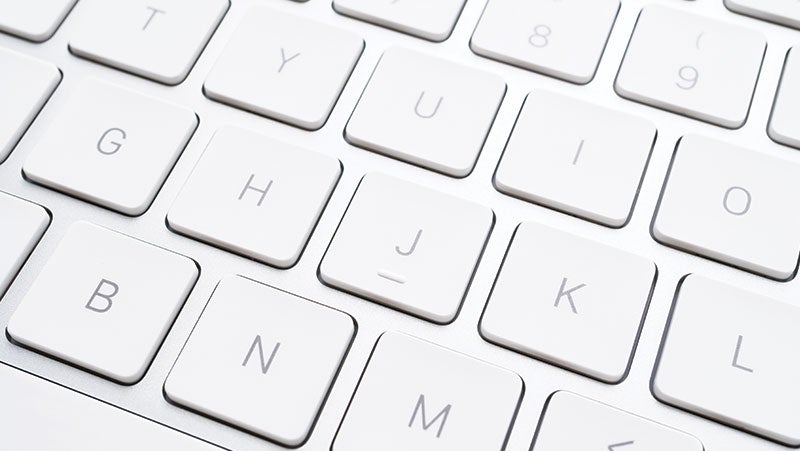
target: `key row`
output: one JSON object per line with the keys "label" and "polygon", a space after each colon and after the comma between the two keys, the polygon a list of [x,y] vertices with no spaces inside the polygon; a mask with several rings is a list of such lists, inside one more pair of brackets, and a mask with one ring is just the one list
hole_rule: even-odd
{"label": "key row", "polygon": [[[747,118],[766,49],[766,37],[755,31],[658,5],[649,5],[642,9],[615,82],[615,91],[622,97],[729,128],[741,128]],[[268,8],[253,8],[242,21],[204,83],[204,92],[212,99],[309,130],[322,128],[363,50],[365,41],[350,31]],[[229,7],[227,0],[205,0],[188,5],[130,0],[112,6],[102,0],[85,0],[80,3],[79,25],[68,46],[74,54],[167,84],[177,84],[184,80]],[[619,0],[584,0],[573,2],[532,2],[523,7],[513,0],[493,0],[488,2],[469,44],[478,55],[575,83],[589,83],[594,77],[620,7]],[[372,2],[360,0],[335,0],[334,10],[434,40],[448,36],[464,4],[464,0],[443,1],[419,14],[420,6],[412,2]],[[409,101],[405,96],[443,98],[437,78],[469,82],[472,71],[454,65],[438,77],[429,76],[440,66],[417,60],[413,66],[402,66],[388,76],[379,66],[375,87],[368,87],[361,100],[399,106]],[[790,122],[793,111],[778,111],[777,122],[790,130],[769,133],[776,141],[796,147],[800,130]],[[496,90],[485,80],[487,90],[465,99],[470,112],[478,102],[483,115],[491,115],[498,101]],[[391,92],[394,96],[379,96],[381,83],[410,75],[409,93]],[[24,22],[28,19],[14,15],[37,15],[14,1],[9,22]],[[49,8],[63,16],[75,1],[50,0]],[[388,141],[375,144],[397,154],[398,138],[388,135]],[[753,6],[740,0],[728,2],[732,8],[752,14]],[[463,161],[460,166],[433,169],[464,176]],[[483,133],[485,118],[476,119],[476,134]],[[450,98],[460,91],[459,82],[450,90]],[[451,69],[468,75],[452,77]],[[796,103],[788,93],[784,102]],[[371,137],[353,137],[357,143]],[[420,82],[431,86],[417,89]],[[253,54],[273,56],[253,58]],[[373,134],[386,131],[379,127]],[[447,103],[459,104],[458,98]]]}
{"label": "key row", "polygon": [[[306,440],[356,333],[356,321],[345,313],[236,275],[220,281],[166,380],[163,392],[172,402],[288,446],[298,446]],[[13,342],[123,384],[134,384],[142,378],[198,278],[200,268],[189,258],[86,222],[77,222],[67,232],[13,313],[5,331]],[[791,446],[800,445],[800,431],[791,419],[798,415],[800,366],[784,356],[796,353],[798,308],[692,274],[679,283],[652,380],[652,393],[660,401]],[[521,226],[513,242],[536,242],[537,251],[578,261],[584,266],[566,276],[535,260],[534,253],[509,252],[481,321],[480,331],[488,340],[608,382],[626,370],[646,309],[656,267],[640,258],[596,244],[578,249],[566,233],[527,223]],[[434,442],[449,449],[464,449],[467,443],[482,443],[481,449],[501,449],[522,397],[522,380],[515,373],[398,333],[385,333],[378,342],[337,435],[333,449],[429,449]],[[605,446],[632,441],[675,440],[696,446],[696,440],[647,422],[625,430],[626,436],[607,435],[615,423],[631,416],[561,392],[549,401],[535,447],[549,451],[551,442],[610,440]],[[602,412],[608,427],[562,439],[566,411],[591,417]],[[1,235],[34,244],[45,225],[31,215],[13,217],[18,227]],[[3,195],[3,208],[21,212],[33,204]],[[607,270],[606,256],[616,258],[626,271],[615,274]],[[311,336],[302,331],[309,329],[322,332]],[[23,260],[30,249],[20,249]]]}
{"label": "key row", "polygon": [[[226,127],[216,133],[168,214],[167,222],[174,231],[279,268],[289,268],[297,262],[343,171],[337,158],[275,141],[255,133]],[[792,279],[800,252],[800,214],[783,206],[792,204],[800,169],[793,163],[690,134],[679,141],[653,222],[652,234],[659,242],[779,280]],[[656,137],[655,126],[644,120],[543,90],[528,95],[496,170],[493,183],[500,192],[611,227],[623,227],[630,218]],[[198,125],[198,118],[192,110],[92,78],[79,83],[55,120],[30,153],[22,168],[28,180],[128,215],[141,215],[148,209]],[[475,77],[444,76],[439,90],[455,93],[435,100],[422,90],[414,108],[416,88],[399,88],[415,75],[394,77],[419,58],[429,58],[401,49],[388,50],[345,131],[348,139],[382,153],[456,173],[471,172],[497,107],[480,111],[478,98],[501,100],[503,83],[478,73]],[[323,263],[322,278],[349,291],[375,298],[440,322],[453,320],[465,288],[492,224],[491,210],[470,204],[462,217],[443,218],[437,211],[457,210],[460,200],[422,193],[416,185],[381,182],[375,176],[365,180],[357,195],[330,250],[330,261],[335,262],[339,240],[364,252],[357,260],[383,248],[363,239],[371,228],[393,232],[399,257],[413,252],[417,242],[465,240],[451,244],[465,253],[448,257],[467,266],[453,266],[453,292],[440,298],[448,306],[421,312],[400,299],[418,295],[388,296],[376,293],[365,280],[342,282],[343,275]],[[58,70],[8,52],[9,61],[41,69],[37,89],[15,91],[7,114],[18,116],[7,142],[14,143],[59,80]],[[380,97],[406,97],[405,117],[381,106]],[[409,291],[402,264],[384,274]],[[384,211],[381,224],[372,224],[358,212]],[[408,210],[385,203],[385,192],[408,202]],[[778,103],[774,115],[794,114],[795,104]],[[774,134],[786,129],[785,119],[775,120]],[[448,75],[449,62],[431,71]],[[784,81],[781,89],[791,92],[800,87]],[[449,130],[460,130],[455,147]],[[406,133],[401,124],[424,133]],[[355,271],[358,264],[336,263]],[[352,232],[348,228],[351,221],[359,221]],[[434,268],[442,263],[426,258]]]}

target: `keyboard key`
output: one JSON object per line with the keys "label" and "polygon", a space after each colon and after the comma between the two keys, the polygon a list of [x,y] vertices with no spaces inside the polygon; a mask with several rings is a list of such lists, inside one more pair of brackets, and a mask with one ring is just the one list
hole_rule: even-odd
{"label": "keyboard key", "polygon": [[72,225],[12,316],[7,327],[8,334],[15,342],[83,368],[123,384],[134,384],[142,378],[198,277],[199,269],[191,259],[86,222],[79,222]]}
{"label": "keyboard key", "polygon": [[24,175],[32,181],[131,216],[141,215],[147,210],[197,126],[198,118],[192,111],[97,79],[88,79],[78,86],[23,165]]}
{"label": "keyboard key", "polygon": [[675,153],[652,229],[653,236],[662,243],[757,273],[777,280],[788,280],[794,276],[800,252],[800,212],[790,207],[796,203],[795,195],[800,191],[800,167],[783,160],[700,136],[690,135],[682,138]]}
{"label": "keyboard key", "polygon": [[437,451],[498,450],[503,448],[514,419],[523,388],[522,379],[516,374],[473,358],[400,333],[388,332],[381,336],[372,355],[333,444],[332,451]]}
{"label": "keyboard key", "polygon": [[438,323],[448,323],[455,319],[493,225],[494,217],[492,210],[474,203],[378,173],[371,173],[364,177],[319,267],[320,277],[325,283],[374,301]]}
{"label": "keyboard key", "polygon": [[800,415],[800,391],[796,382],[800,376],[800,362],[795,358],[800,340],[800,310],[787,304],[695,275],[685,277],[679,288],[653,379],[652,392],[661,401],[715,420],[794,447],[800,446],[800,427],[796,420]]}
{"label": "keyboard key", "polygon": [[382,26],[433,41],[440,42],[445,40],[449,37],[462,10],[466,0],[439,0],[435,2],[396,0],[377,2],[373,0],[333,0],[333,9],[339,13]]}
{"label": "keyboard key", "polygon": [[506,85],[498,76],[412,51],[392,47],[384,53],[345,130],[345,137],[353,144],[456,177],[465,177],[472,171],[506,90]]}
{"label": "keyboard key", "polygon": [[256,133],[234,128],[225,128],[217,132],[170,211],[167,218],[169,226],[178,232],[280,268],[289,268],[297,262],[342,172],[340,161],[328,156],[272,140]]}
{"label": "keyboard key", "polygon": [[165,383],[165,394],[173,402],[288,446],[296,447],[306,441],[355,333],[355,323],[351,316],[278,290],[240,277],[230,276],[220,282]]}
{"label": "keyboard key", "polygon": [[4,105],[0,110],[0,164],[6,159],[54,91],[61,79],[61,74],[57,66],[8,50],[0,49],[0,65],[3,69],[0,73],[0,96]]}
{"label": "keyboard key", "polygon": [[645,258],[527,221],[518,227],[499,274],[480,324],[480,332],[487,340],[533,357],[541,359],[608,383],[617,383],[623,380],[628,371],[656,275],[656,266]]}
{"label": "keyboard key", "polygon": [[[36,42],[43,42],[52,37],[55,32],[74,5],[77,0],[5,0],[0,3],[0,31]],[[2,63],[0,66],[6,67]]]}
{"label": "keyboard key", "polygon": [[45,232],[51,221],[49,214],[43,207],[4,193],[0,191],[0,245],[0,294],[0,298],[4,294],[28,257]]}
{"label": "keyboard key", "polygon": [[364,47],[364,41],[353,33],[318,22],[266,8],[255,8],[248,13],[212,70],[204,85],[205,94],[214,100],[306,129],[313,130],[321,128],[328,118]]}
{"label": "keyboard key", "polygon": [[189,2],[178,0],[81,0],[76,17],[80,24],[74,28],[69,44],[70,50],[76,55],[172,86],[181,83],[186,77],[230,5],[227,0],[196,0]]}
{"label": "keyboard key", "polygon": [[615,83],[616,92],[622,97],[728,128],[739,128],[745,123],[766,48],[766,38],[758,32],[658,5],[649,5],[642,10]]}
{"label": "keyboard key", "polygon": [[698,438],[629,413],[569,392],[560,391],[553,394],[548,400],[532,451],[594,450],[631,451],[643,450],[652,451],[703,451],[704,447]]}
{"label": "keyboard key", "polygon": [[724,0],[725,6],[732,11],[787,26],[800,29],[800,6],[796,0]]}
{"label": "keyboard key", "polygon": [[587,84],[593,79],[620,7],[620,0],[574,0],[566,2],[552,1],[489,0],[470,42],[471,48],[476,54],[574,83]]}
{"label": "keyboard key", "polygon": [[8,408],[0,409],[0,421],[3,431],[3,448],[21,451],[49,450],[96,451],[112,450],[119,451],[139,451],[143,449],[161,449],[191,451],[219,451],[220,449],[210,444],[121,409],[4,364],[0,364],[0,398]]}
{"label": "keyboard key", "polygon": [[783,74],[768,127],[769,136],[777,142],[800,149],[800,124],[797,120],[800,115],[800,48],[794,48],[788,54]]}
{"label": "keyboard key", "polygon": [[501,192],[612,227],[623,227],[629,220],[655,139],[656,131],[653,124],[644,119],[586,103],[579,100],[540,90],[529,94],[524,104],[495,175],[495,185]]}

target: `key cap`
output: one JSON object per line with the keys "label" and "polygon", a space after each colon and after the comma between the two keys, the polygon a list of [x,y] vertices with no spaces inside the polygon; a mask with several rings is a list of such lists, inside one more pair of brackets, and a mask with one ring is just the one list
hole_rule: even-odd
{"label": "key cap", "polygon": [[0,3],[0,31],[36,42],[43,42],[51,38],[77,0],[39,0],[35,1],[25,0],[6,0]]}
{"label": "key cap", "polygon": [[300,446],[307,438],[355,334],[355,321],[348,315],[287,293],[237,276],[230,276],[220,282],[165,383],[165,392],[170,401],[291,447]]}
{"label": "key cap", "polygon": [[123,384],[134,384],[141,379],[198,277],[198,266],[190,259],[87,222],[79,222],[72,225],[12,316],[7,327],[7,333],[15,342]]}
{"label": "key cap", "polygon": [[387,332],[380,337],[334,441],[332,451],[449,451],[502,449],[513,422],[522,391],[522,380],[517,374],[473,358],[397,332]]}
{"label": "key cap", "polygon": [[352,144],[456,177],[465,177],[472,171],[506,90],[505,82],[497,76],[434,57],[401,48],[391,48],[384,53],[346,127],[345,136]]}
{"label": "key cap", "polygon": [[680,285],[653,378],[652,389],[654,395],[661,401],[715,420],[794,447],[800,446],[800,428],[796,420],[800,415],[800,391],[796,383],[800,375],[800,362],[795,358],[800,337],[798,326],[800,312],[796,307],[696,275],[688,275]]}
{"label": "key cap", "polygon": [[670,172],[663,191],[652,229],[653,236],[662,243],[778,280],[789,280],[795,272],[800,252],[800,212],[790,206],[795,204],[795,193],[800,192],[800,167],[783,160],[700,136],[690,135],[682,138],[674,156]]}
{"label": "key cap", "polygon": [[800,6],[796,0],[724,0],[725,6],[730,10],[739,13],[791,27],[800,29]]}
{"label": "key cap", "polygon": [[3,426],[3,448],[21,451],[32,450],[133,451],[144,449],[200,450],[212,451],[221,449],[212,445],[123,410],[0,363],[0,397],[9,408],[0,409],[0,422]]}
{"label": "key cap", "polygon": [[492,210],[465,200],[378,173],[371,173],[364,177],[319,267],[320,277],[325,283],[374,301],[438,323],[448,323],[455,319],[493,225],[494,217]]}
{"label": "key cap", "polygon": [[739,128],[745,123],[766,48],[766,41],[763,35],[755,31],[657,5],[649,5],[642,10],[615,83],[615,90],[622,97],[728,128]]}
{"label": "key cap", "polygon": [[217,132],[170,211],[167,218],[169,226],[178,232],[280,268],[289,268],[297,262],[342,172],[339,160],[318,153],[275,141],[253,132],[234,128],[225,128]]}
{"label": "key cap", "polygon": [[198,125],[197,116],[188,109],[92,78],[84,81],[78,86],[23,165],[24,175],[32,181],[127,215],[138,216],[147,210]]}
{"label": "key cap", "polygon": [[495,175],[495,186],[501,192],[612,227],[623,227],[629,220],[655,139],[656,131],[653,124],[644,119],[586,103],[579,100],[540,90],[529,94],[524,104]]}
{"label": "key cap", "polygon": [[788,54],[779,89],[777,93],[768,129],[769,136],[777,142],[800,149],[800,124],[797,120],[800,115],[800,54],[800,50],[794,48]]}
{"label": "key cap", "polygon": [[592,450],[631,451],[643,450],[652,451],[703,451],[704,447],[698,439],[688,434],[598,402],[569,392],[560,391],[553,394],[548,400],[532,451]]}
{"label": "key cap", "polygon": [[574,83],[587,84],[593,79],[620,7],[620,0],[582,0],[563,2],[556,0],[534,1],[504,0],[490,0],[471,39],[470,47],[476,54]]}
{"label": "key cap", "polygon": [[78,24],[74,29],[69,45],[70,50],[78,56],[169,85],[177,85],[184,80],[226,12],[230,3],[226,0],[196,0],[189,2],[178,0],[119,0],[112,2],[105,0],[81,0],[76,17]]}
{"label": "key cap", "polygon": [[0,245],[0,294],[0,298],[4,294],[28,257],[50,224],[50,217],[47,211],[42,207],[13,196],[0,192]]}
{"label": "key cap", "polygon": [[256,8],[249,11],[204,83],[204,91],[209,98],[239,108],[309,130],[316,130],[324,125],[364,48],[364,41],[353,33],[318,22],[266,8]]}
{"label": "key cap", "polygon": [[0,110],[0,164],[6,159],[54,91],[61,79],[61,74],[57,66],[8,50],[0,49],[0,65],[3,69],[0,73],[0,96],[4,105]]}
{"label": "key cap", "polygon": [[374,0],[333,0],[333,9],[341,14],[436,42],[444,41],[449,37],[464,6],[466,0],[440,0],[436,2],[430,2],[410,0],[385,0],[378,2]]}
{"label": "key cap", "polygon": [[656,269],[653,263],[642,257],[534,223],[526,222],[518,227],[499,274],[480,324],[480,332],[484,338],[494,343],[555,364],[608,383],[620,383],[627,374],[655,279]]}

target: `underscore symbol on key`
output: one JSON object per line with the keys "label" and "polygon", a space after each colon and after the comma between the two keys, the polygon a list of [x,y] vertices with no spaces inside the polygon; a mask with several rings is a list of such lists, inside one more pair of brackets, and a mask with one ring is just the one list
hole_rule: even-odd
{"label": "underscore symbol on key", "polygon": [[739,334],[732,363],[733,368],[734,367],[750,373],[754,373],[754,370],[750,368],[745,366],[739,362],[743,340],[743,336]]}
{"label": "underscore symbol on key", "polygon": [[379,270],[377,273],[378,276],[396,283],[401,284],[405,284],[406,281],[404,277],[396,274],[389,271],[383,270]]}
{"label": "underscore symbol on key", "polygon": [[395,246],[395,251],[399,254],[403,256],[410,256],[415,250],[420,239],[421,235],[423,231],[422,229],[419,229],[409,250],[405,251],[401,250],[400,246]]}
{"label": "underscore symbol on key", "polygon": [[617,448],[632,445],[636,442],[632,441],[626,441],[628,442],[623,442],[615,444],[609,445],[608,447],[608,451],[616,451]]}

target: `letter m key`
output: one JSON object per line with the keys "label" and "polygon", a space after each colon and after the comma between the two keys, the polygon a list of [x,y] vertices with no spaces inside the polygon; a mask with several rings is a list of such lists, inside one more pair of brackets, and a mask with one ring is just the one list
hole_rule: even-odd
{"label": "letter m key", "polygon": [[407,427],[412,427],[418,414],[420,415],[423,430],[427,430],[435,424],[439,422],[436,438],[440,438],[451,409],[450,403],[428,422],[427,417],[425,403],[425,395],[421,393],[416,404]]}

